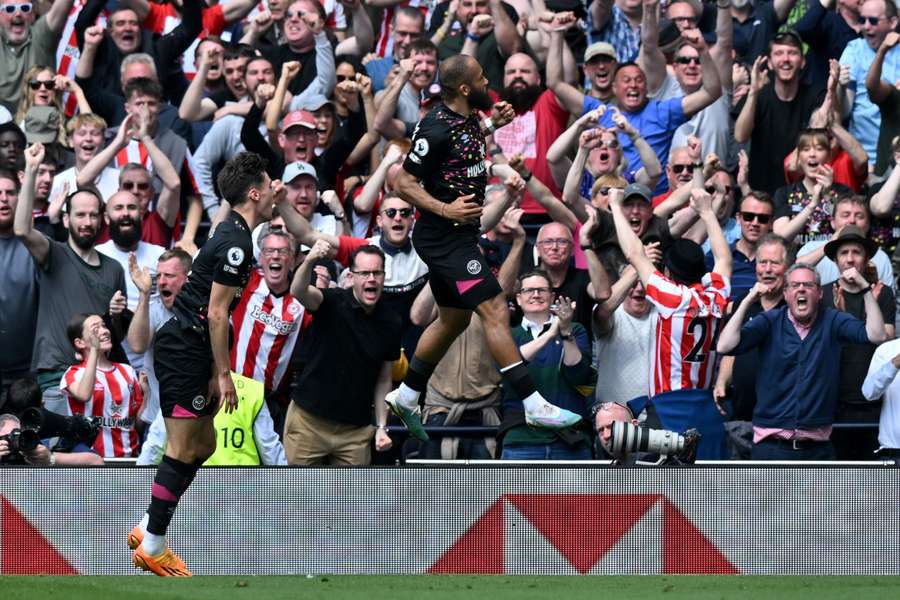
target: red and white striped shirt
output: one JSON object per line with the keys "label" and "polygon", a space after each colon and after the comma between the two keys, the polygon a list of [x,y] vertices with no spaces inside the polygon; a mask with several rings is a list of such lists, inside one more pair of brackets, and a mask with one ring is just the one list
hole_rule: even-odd
{"label": "red and white striped shirt", "polygon": [[72,397],[70,390],[82,379],[86,372],[85,362],[68,367],[60,383],[61,392],[66,395],[71,413],[101,418],[102,427],[93,445],[94,450],[103,457],[136,457],[138,453],[139,437],[135,427],[136,420],[143,401],[141,390],[134,369],[129,365],[116,363],[108,370],[97,368],[93,394],[87,402],[81,402]]}
{"label": "red and white striped shirt", "polygon": [[650,397],[663,393],[677,390],[706,389],[710,387],[716,360],[714,345],[730,293],[730,281],[718,273],[707,273],[701,283],[688,286],[677,283],[656,272],[649,278],[646,288],[647,299],[656,307],[659,317],[655,330],[650,376]]}
{"label": "red and white striped shirt", "polygon": [[384,8],[383,13],[375,46],[375,53],[380,57],[393,56],[393,32],[391,26],[396,7],[401,6],[408,6],[419,8],[427,25],[432,7],[432,3],[427,0],[404,0],[395,5]]}
{"label": "red and white striped shirt", "polygon": [[[75,23],[84,5],[87,0],[75,0],[70,10],[60,38],[56,53],[57,73],[65,75],[74,81],[76,74],[76,69],[80,56],[75,29]],[[77,112],[77,101],[73,93],[65,92],[63,98],[64,111],[67,117],[71,117]],[[106,25],[108,11],[104,9],[94,24]]]}
{"label": "red and white striped shirt", "polygon": [[[129,163],[138,163],[145,167],[150,174],[154,172],[153,165],[146,147],[143,143],[137,140],[131,139],[126,147],[121,149],[116,155],[115,160],[115,166],[120,169]],[[181,168],[182,182],[186,176],[192,187],[185,192],[188,194],[199,194],[194,175],[192,164],[193,158],[189,148],[185,153],[185,157]]]}
{"label": "red and white striped shirt", "polygon": [[301,303],[288,292],[278,297],[271,293],[265,281],[261,270],[256,269],[252,274],[238,304],[232,312],[231,321],[235,336],[231,351],[231,369],[240,374],[263,382],[267,392],[278,390],[287,371],[292,353],[301,329],[305,324],[305,310]]}

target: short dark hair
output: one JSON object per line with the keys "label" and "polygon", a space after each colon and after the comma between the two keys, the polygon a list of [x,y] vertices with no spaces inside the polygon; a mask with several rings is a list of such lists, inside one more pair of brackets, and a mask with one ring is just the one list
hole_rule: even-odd
{"label": "short dark hair", "polygon": [[8,390],[7,401],[4,406],[4,410],[17,415],[22,413],[26,408],[41,408],[42,396],[41,390],[35,379],[29,375],[11,382]]}
{"label": "short dark hair", "polygon": [[79,194],[86,193],[94,196],[98,203],[98,210],[102,213],[105,204],[100,194],[95,187],[79,187],[65,198],[63,210],[65,214],[71,214],[71,204],[74,197]]}
{"label": "short dark hair", "polygon": [[348,64],[353,67],[356,73],[366,74],[365,68],[361,61],[357,56],[349,54],[340,54],[335,57],[335,68],[336,68],[343,64]]}
{"label": "short dark hair", "polygon": [[457,97],[458,93],[457,87],[465,83],[469,83],[469,72],[471,68],[471,63],[474,59],[466,55],[454,55],[441,62],[439,68],[439,79],[441,83],[442,95],[445,99],[452,99]]}
{"label": "short dark hair", "polygon": [[0,135],[10,132],[16,134],[20,141],[22,146],[25,147],[27,144],[27,140],[25,135],[21,128],[18,127],[15,123],[10,121],[6,123],[0,124]]}
{"label": "short dark hair", "polygon": [[420,22],[424,33],[425,21],[425,17],[421,11],[417,7],[403,5],[395,7],[393,16],[391,20],[391,28],[393,29],[396,25],[398,16],[402,15],[411,19],[416,19]]}
{"label": "short dark hair", "polygon": [[520,274],[517,278],[517,288],[521,288],[521,284],[524,279],[531,277],[540,277],[545,279],[550,284],[552,289],[552,281],[547,271],[543,269],[535,268],[537,269],[531,269],[525,272]]}
{"label": "short dark hair", "polygon": [[266,171],[266,162],[260,155],[250,152],[241,152],[228,161],[220,172],[217,178],[218,187],[224,198],[234,207],[242,205],[246,202],[248,191],[253,187],[262,185]]}
{"label": "short dark hair", "polygon": [[760,190],[750,190],[750,192],[744,195],[740,202],[738,204],[739,209],[747,198],[751,198],[757,201],[768,205],[774,209],[775,205],[772,196],[767,192]]}
{"label": "short dark hair", "polygon": [[74,349],[75,346],[75,340],[81,338],[83,334],[83,330],[84,322],[92,315],[84,313],[76,313],[69,319],[66,330],[67,337]]}
{"label": "short dark hair", "polygon": [[223,61],[232,60],[239,58],[247,58],[249,59],[257,56],[256,51],[250,46],[246,44],[232,44],[225,47],[223,54]]}
{"label": "short dark hair", "polygon": [[126,101],[130,100],[134,95],[149,96],[159,101],[163,99],[163,91],[161,85],[156,81],[150,78],[142,77],[137,77],[129,80],[126,84],[124,89],[124,93]]}
{"label": "short dark hair", "polygon": [[193,260],[190,254],[179,248],[174,248],[166,251],[159,257],[157,262],[163,262],[174,259],[178,260],[180,262],[186,273],[190,272]]}
{"label": "short dark hair", "polygon": [[638,63],[634,61],[627,61],[622,63],[618,63],[614,75],[614,79],[622,69],[630,67],[635,67],[641,70],[643,74],[643,70]]}
{"label": "short dark hair", "polygon": [[356,259],[361,254],[367,254],[380,257],[383,267],[386,261],[384,252],[379,247],[369,244],[358,247],[354,250],[350,256],[349,263],[351,270],[356,267]]}
{"label": "short dark hair", "polygon": [[199,53],[200,45],[204,42],[208,42],[213,43],[223,48],[223,58],[224,56],[224,49],[225,45],[222,39],[217,35],[210,34],[201,39],[195,48],[195,58],[197,58]]}
{"label": "short dark hair", "polygon": [[859,206],[865,210],[867,217],[871,216],[867,199],[863,196],[851,194],[845,194],[837,197],[833,202],[832,213],[832,217],[836,216],[838,206],[844,204],[851,204]]}
{"label": "short dark hair", "polygon": [[11,180],[14,184],[17,195],[21,189],[21,183],[15,173],[9,170],[4,169],[0,169],[0,179],[4,179]]}
{"label": "short dark hair", "polygon": [[420,37],[412,41],[409,46],[410,56],[413,52],[422,53],[429,53],[438,56],[438,50],[434,43],[426,37]]}

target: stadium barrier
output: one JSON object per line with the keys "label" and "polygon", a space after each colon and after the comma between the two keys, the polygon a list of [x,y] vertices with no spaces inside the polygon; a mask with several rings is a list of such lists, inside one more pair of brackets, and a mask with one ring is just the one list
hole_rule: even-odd
{"label": "stadium barrier", "polygon": [[[181,503],[170,530],[170,542],[196,574],[450,573],[525,574],[698,574],[702,573],[888,575],[900,574],[900,469],[884,466],[609,468],[594,466],[492,466],[477,467],[339,468],[211,468],[202,470]],[[0,472],[0,574],[132,574],[126,534],[144,513],[154,469],[108,467],[104,468],[3,468]]]}

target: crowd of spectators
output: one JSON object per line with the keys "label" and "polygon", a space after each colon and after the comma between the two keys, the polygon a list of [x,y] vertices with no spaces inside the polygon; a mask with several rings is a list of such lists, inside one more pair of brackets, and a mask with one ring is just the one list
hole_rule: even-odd
{"label": "crowd of spectators", "polygon": [[[363,464],[399,453],[422,458],[587,459],[603,456],[613,419],[671,429],[700,428],[704,458],[868,460],[900,452],[900,413],[894,381],[900,366],[895,330],[900,224],[900,39],[896,0],[224,0],[0,0],[0,431],[8,433],[23,407],[39,403],[52,412],[96,416],[101,429],[90,451],[102,456],[157,461],[166,442],[153,366],[153,336],[167,320],[206,235],[230,210],[216,181],[223,164],[243,150],[257,153],[288,192],[272,220],[253,231],[256,272],[232,308],[231,365],[247,408],[221,425],[215,464]],[[486,136],[487,189],[480,217],[482,251],[508,298],[511,331],[543,397],[584,418],[580,425],[557,431],[532,428],[487,350],[485,329],[476,315],[437,367],[421,399],[425,427],[482,427],[483,437],[451,435],[395,446],[400,429],[388,419],[383,396],[401,381],[422,330],[438,315],[426,267],[410,240],[419,212],[397,184],[407,153],[427,153],[413,144],[418,121],[441,101],[440,64],[458,53],[478,59],[494,100],[510,104],[516,118]],[[13,393],[25,380],[40,387],[41,397]],[[41,451],[33,464],[56,464],[53,452]],[[9,450],[0,435],[0,461]]]}

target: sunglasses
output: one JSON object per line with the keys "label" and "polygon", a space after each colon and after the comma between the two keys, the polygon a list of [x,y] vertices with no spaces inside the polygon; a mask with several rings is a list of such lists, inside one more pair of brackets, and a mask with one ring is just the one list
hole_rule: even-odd
{"label": "sunglasses", "polygon": [[29,87],[33,90],[37,90],[41,87],[49,91],[55,91],[56,85],[54,80],[41,81],[35,80],[29,81]]}
{"label": "sunglasses", "polygon": [[150,187],[150,183],[146,182],[123,182],[121,187],[126,190],[131,190],[138,189],[136,190],[147,191]]}
{"label": "sunglasses", "polygon": [[395,218],[399,211],[401,218],[409,218],[413,212],[411,208],[395,209],[397,208],[389,208],[382,211],[389,219]]}
{"label": "sunglasses", "polygon": [[687,65],[692,64],[701,65],[700,57],[685,57],[683,56],[675,58],[674,62],[681,65]]}
{"label": "sunglasses", "polygon": [[7,4],[2,7],[3,11],[9,14],[14,14],[18,10],[24,14],[29,14],[32,10],[32,3],[22,3],[20,4]]}
{"label": "sunglasses", "polygon": [[746,222],[756,221],[761,224],[768,224],[772,218],[772,214],[767,214],[757,213],[746,211],[740,211],[741,218]]}
{"label": "sunglasses", "polygon": [[355,81],[355,76],[340,75],[336,75],[336,81],[339,83],[345,81]]}
{"label": "sunglasses", "polygon": [[683,172],[693,173],[694,169],[694,164],[671,164],[672,171],[676,174],[680,174]]}
{"label": "sunglasses", "polygon": [[857,20],[857,25],[863,25],[867,23],[870,25],[875,26],[883,19],[880,17],[868,16],[870,17],[859,16]]}
{"label": "sunglasses", "polygon": [[605,147],[611,149],[616,149],[620,146],[618,140],[614,139],[606,142],[600,140],[597,147]]}

